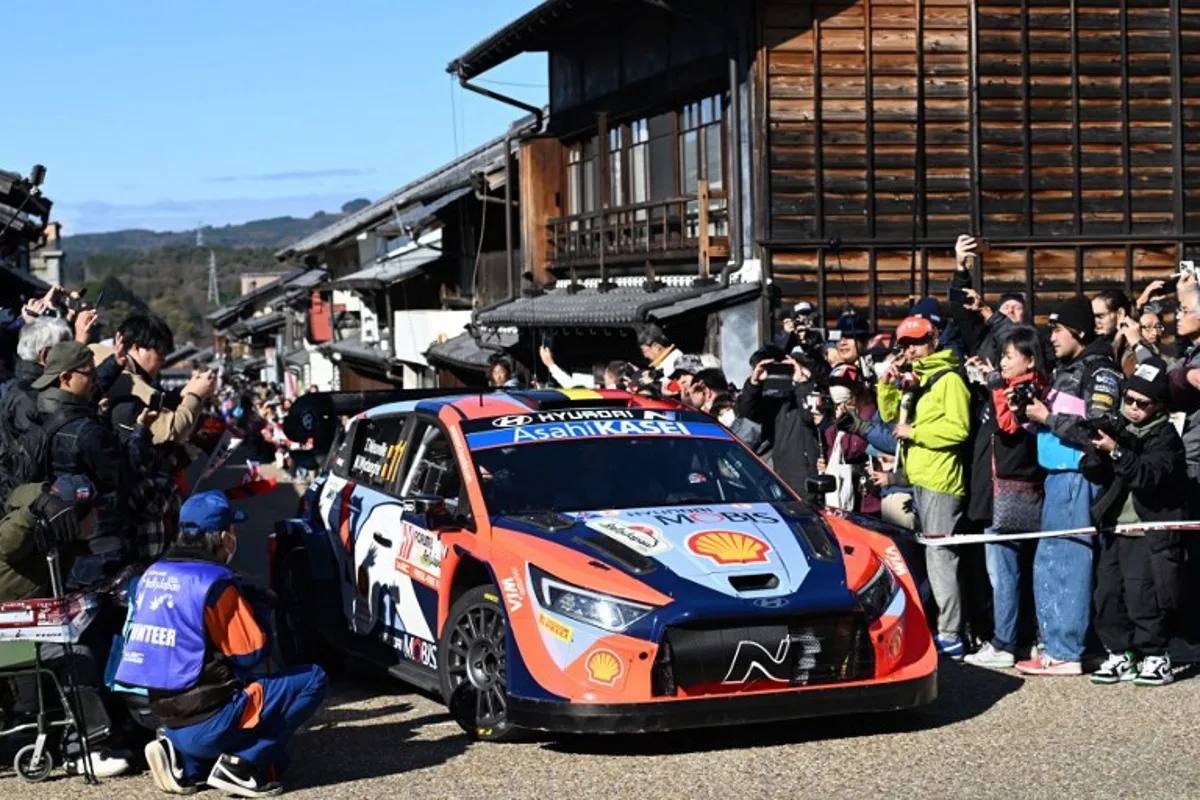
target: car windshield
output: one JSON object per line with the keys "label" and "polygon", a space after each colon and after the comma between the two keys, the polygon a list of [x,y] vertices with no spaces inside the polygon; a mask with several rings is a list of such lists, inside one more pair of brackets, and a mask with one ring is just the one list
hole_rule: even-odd
{"label": "car windshield", "polygon": [[759,462],[734,440],[693,437],[653,437],[600,438],[544,442],[484,449],[472,453],[490,515],[502,516],[537,511],[584,511],[678,505],[791,501],[795,497]]}

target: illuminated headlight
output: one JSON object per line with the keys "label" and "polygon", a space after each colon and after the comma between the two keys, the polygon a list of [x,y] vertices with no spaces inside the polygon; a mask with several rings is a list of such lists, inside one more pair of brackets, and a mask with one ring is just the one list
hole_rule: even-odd
{"label": "illuminated headlight", "polygon": [[877,572],[864,587],[857,592],[857,598],[860,605],[869,623],[881,617],[890,604],[897,590],[896,580],[890,569],[882,562]]}
{"label": "illuminated headlight", "polygon": [[538,590],[539,599],[544,608],[568,618],[613,632],[622,632],[654,611],[654,607],[590,591],[561,581],[536,568],[531,566],[532,579]]}

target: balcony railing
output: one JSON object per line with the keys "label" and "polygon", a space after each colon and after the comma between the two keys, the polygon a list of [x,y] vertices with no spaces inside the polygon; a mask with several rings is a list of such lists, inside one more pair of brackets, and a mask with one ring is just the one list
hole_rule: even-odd
{"label": "balcony railing", "polygon": [[674,197],[549,219],[547,225],[550,249],[548,254],[551,267],[600,266],[602,273],[608,264],[672,260],[699,259],[702,272],[707,273],[710,256],[728,256],[728,197],[725,191],[709,192],[703,181],[696,195]]}

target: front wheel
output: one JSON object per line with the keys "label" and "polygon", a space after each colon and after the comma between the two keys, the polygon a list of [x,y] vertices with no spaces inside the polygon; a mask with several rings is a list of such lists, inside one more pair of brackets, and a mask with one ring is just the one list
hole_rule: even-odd
{"label": "front wheel", "polygon": [[21,748],[16,754],[14,760],[14,769],[21,778],[28,782],[40,782],[44,780],[50,775],[54,765],[52,756],[47,748],[43,747],[40,759],[35,760],[36,744],[30,744]]}
{"label": "front wheel", "polygon": [[439,640],[439,675],[443,696],[452,716],[468,735],[480,740],[499,742],[517,739],[520,733],[509,724],[507,717],[507,681],[506,658],[507,619],[497,589],[489,584],[469,590],[453,604]]}

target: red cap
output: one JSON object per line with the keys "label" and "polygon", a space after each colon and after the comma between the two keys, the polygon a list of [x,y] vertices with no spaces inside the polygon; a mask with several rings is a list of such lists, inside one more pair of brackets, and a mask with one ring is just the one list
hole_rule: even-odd
{"label": "red cap", "polygon": [[913,316],[903,320],[898,327],[896,333],[896,344],[902,344],[906,342],[918,342],[935,335],[935,329],[933,323],[926,318]]}

